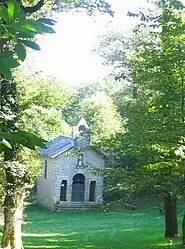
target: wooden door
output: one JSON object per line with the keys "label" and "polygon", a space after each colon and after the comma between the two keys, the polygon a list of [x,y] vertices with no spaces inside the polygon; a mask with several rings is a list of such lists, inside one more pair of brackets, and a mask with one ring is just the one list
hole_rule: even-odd
{"label": "wooden door", "polygon": [[84,175],[80,174],[78,174],[73,177],[72,190],[72,194],[71,201],[76,202],[84,202],[85,188],[85,179]]}

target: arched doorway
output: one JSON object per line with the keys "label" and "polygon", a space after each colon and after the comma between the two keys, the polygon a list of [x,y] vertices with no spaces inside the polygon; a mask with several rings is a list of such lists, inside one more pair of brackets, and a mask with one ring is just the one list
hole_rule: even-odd
{"label": "arched doorway", "polygon": [[84,202],[85,185],[85,176],[82,174],[77,174],[73,177],[72,190],[72,194],[71,201],[74,202]]}

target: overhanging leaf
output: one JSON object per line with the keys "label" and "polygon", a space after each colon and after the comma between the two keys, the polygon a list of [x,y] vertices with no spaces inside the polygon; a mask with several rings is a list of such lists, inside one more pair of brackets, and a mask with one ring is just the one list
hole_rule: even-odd
{"label": "overhanging leaf", "polygon": [[21,137],[26,139],[25,140],[31,144],[42,148],[46,148],[45,144],[46,142],[47,141],[43,139],[32,133],[25,131],[20,131],[15,134]]}
{"label": "overhanging leaf", "polygon": [[12,75],[11,69],[3,64],[1,60],[0,62],[0,74],[1,74],[7,78],[9,79],[13,76]]}
{"label": "overhanging leaf", "polygon": [[6,29],[4,25],[2,24],[0,24],[0,33],[2,34],[6,32]]}
{"label": "overhanging leaf", "polygon": [[10,58],[6,57],[8,58],[2,58],[1,61],[2,65],[3,64],[8,68],[15,68],[19,66],[20,65],[18,61],[16,59]]}
{"label": "overhanging leaf", "polygon": [[6,28],[10,38],[11,37],[14,39],[16,39],[16,32],[15,28],[14,28],[10,26]]}
{"label": "overhanging leaf", "polygon": [[22,40],[22,44],[23,42],[26,46],[38,51],[41,50],[39,45],[32,41],[24,40]]}
{"label": "overhanging leaf", "polygon": [[14,21],[18,15],[19,13],[20,7],[17,1],[15,0],[10,0],[7,7],[7,11],[9,22]]}
{"label": "overhanging leaf", "polygon": [[35,32],[34,32],[27,30],[22,30],[24,31],[19,31],[19,34],[17,34],[17,37],[20,42],[23,40],[21,39],[27,38],[25,39],[30,38],[34,38],[35,36]]}
{"label": "overhanging leaf", "polygon": [[12,39],[12,35],[8,32],[4,32],[2,35],[2,38],[5,39]]}
{"label": "overhanging leaf", "polygon": [[2,58],[1,57],[10,57],[14,54],[13,53],[12,51],[1,51],[0,53],[0,61]]}
{"label": "overhanging leaf", "polygon": [[46,148],[46,145],[45,145],[47,141],[43,139],[32,133],[26,131],[8,132],[2,132],[1,130],[0,134],[0,138],[1,137],[10,142],[10,144],[20,144],[26,147],[31,149],[35,149],[36,147],[45,148]]}
{"label": "overhanging leaf", "polygon": [[25,47],[21,44],[17,44],[15,48],[15,52],[17,53],[18,57],[21,61],[24,61],[26,57],[26,51]]}
{"label": "overhanging leaf", "polygon": [[11,25],[14,28],[18,31],[22,32],[26,32],[30,31],[36,34],[39,33],[41,34],[46,33],[55,33],[54,29],[53,29],[50,27],[41,22],[28,19],[26,21],[25,19],[22,21],[16,22]]}
{"label": "overhanging leaf", "polygon": [[52,34],[55,33],[54,29],[42,23],[39,23],[38,21],[37,25],[38,29],[37,28],[37,32],[43,34],[44,33],[48,33]]}
{"label": "overhanging leaf", "polygon": [[7,8],[4,6],[0,6],[0,17],[6,22],[4,23],[8,23],[9,19],[8,20],[8,15]]}
{"label": "overhanging leaf", "polygon": [[8,39],[0,39],[0,46],[2,46],[8,41],[10,40]]}
{"label": "overhanging leaf", "polygon": [[25,31],[30,31],[35,33],[36,35],[37,31],[37,25],[36,21],[28,19],[22,19],[24,20],[20,20],[19,22],[12,23],[14,24],[10,25],[18,31],[24,32]]}
{"label": "overhanging leaf", "polygon": [[46,140],[43,139],[39,137],[32,133],[24,131],[20,131],[16,133],[14,133],[14,136],[18,137],[16,136],[18,136],[23,139],[24,142],[27,142],[27,145],[32,146],[37,146],[43,148],[47,147],[45,146]]}
{"label": "overhanging leaf", "polygon": [[46,18],[41,18],[36,21],[38,22],[52,26],[56,24],[56,21],[52,19]]}
{"label": "overhanging leaf", "polygon": [[5,139],[4,138],[0,138],[0,143],[11,149],[12,149],[12,147],[10,143]]}

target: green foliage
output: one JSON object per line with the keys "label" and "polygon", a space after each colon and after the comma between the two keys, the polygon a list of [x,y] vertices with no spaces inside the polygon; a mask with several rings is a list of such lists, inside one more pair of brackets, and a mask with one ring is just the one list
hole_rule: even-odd
{"label": "green foliage", "polygon": [[102,92],[96,91],[96,93],[92,94],[90,98],[84,99],[82,103],[82,107],[83,115],[86,119],[91,125],[92,133],[91,140],[92,138],[92,144],[98,148],[101,149],[102,152],[107,153],[113,144],[116,145],[116,141],[115,139],[118,135],[119,134],[123,132],[123,128],[122,121],[115,107],[113,102],[109,96],[107,96],[105,92],[101,91]]}
{"label": "green foliage", "polygon": [[66,116],[66,111],[73,101],[74,97],[73,91],[63,83],[53,78],[44,79],[37,76],[27,77],[20,74],[22,73],[17,73],[17,80],[19,95],[19,101],[21,117],[19,122],[22,129],[25,129],[47,139],[50,139],[59,134],[67,134],[71,135],[71,129],[69,125],[65,122]]}
{"label": "green foliage", "polygon": [[[141,169],[142,180],[146,185],[148,189],[162,193],[172,192],[178,195],[182,195],[182,190],[184,170],[184,155],[183,151],[184,141],[184,73],[185,65],[184,60],[185,36],[184,31],[185,25],[181,14],[176,7],[178,1],[174,1],[169,4],[165,4],[160,8],[161,14],[157,19],[157,24],[145,25],[143,31],[142,26],[136,29],[135,40],[138,34],[142,32],[146,33],[146,26],[148,30],[147,39],[139,34],[137,45],[130,62],[132,85],[133,88],[137,89],[137,93],[135,97],[127,102],[127,108],[125,115],[128,120],[126,127],[127,132],[123,140],[125,147],[124,152],[134,155],[146,154],[146,160],[137,163],[137,167]],[[182,154],[177,152],[182,150]]]}
{"label": "green foliage", "polygon": [[[100,55],[104,58],[106,63],[113,66],[116,61],[120,61],[121,75],[118,79],[126,79],[127,83],[116,91],[108,83],[108,88],[113,89],[113,93],[109,94],[121,118],[124,129],[108,144],[111,148],[111,155],[115,159],[110,164],[115,167],[109,169],[105,174],[107,181],[107,191],[114,191],[122,197],[126,193],[130,194],[153,193],[163,195],[169,192],[181,196],[183,192],[184,166],[184,76],[185,65],[184,63],[185,39],[185,32],[184,15],[182,9],[182,4],[177,1],[157,1],[159,9],[155,10],[155,18],[150,18],[151,12],[146,12],[146,22],[142,20],[134,30],[133,36],[129,41],[125,39],[124,34],[111,32],[104,35],[100,40],[96,48]],[[84,93],[89,94],[94,93],[95,84],[88,92],[86,88]],[[113,76],[117,72],[114,69]],[[125,47],[120,47],[121,43]],[[119,45],[117,48],[115,44]]]}
{"label": "green foliage", "polygon": [[23,40],[23,44],[30,48],[31,48],[38,51],[40,50],[40,46],[34,42],[33,41],[29,41],[25,40],[24,42]]}
{"label": "green foliage", "polygon": [[98,38],[93,50],[93,52],[99,55],[102,59],[103,64],[109,67],[109,74],[117,80],[125,81],[125,82],[129,80],[129,71],[128,64],[129,58],[128,51],[133,45],[132,36],[131,38],[132,31],[131,33],[132,29],[131,23],[128,27],[121,25],[116,25],[113,21],[104,31]]}
{"label": "green foliage", "polygon": [[[15,0],[10,0],[6,5],[0,4],[0,36],[1,38],[0,43],[1,47],[0,56],[0,70],[1,78],[5,77],[10,80],[12,76],[12,69],[18,67],[21,61],[24,61],[26,57],[26,46],[36,50],[40,50],[40,46],[31,40],[38,34],[53,33],[55,32],[50,26],[54,25],[55,21],[50,19],[40,19],[36,21],[28,18],[17,1]],[[18,131],[15,133],[7,131],[10,133],[1,132],[1,147],[5,146],[11,148],[10,141],[19,143],[32,149],[34,149],[35,145],[43,147],[43,143],[42,139],[36,138],[35,134],[30,134],[22,131]],[[2,89],[3,89],[1,85],[1,95],[3,94]],[[8,137],[11,140],[7,140]]]}
{"label": "green foliage", "polygon": [[45,145],[44,145],[46,141],[38,137],[34,134],[29,132],[18,130],[20,131],[15,132],[11,132],[1,133],[1,136],[6,138],[12,144],[20,144],[26,147],[34,150],[37,147],[45,148]]}
{"label": "green foliage", "polygon": [[12,149],[12,147],[10,143],[4,138],[1,138],[1,142],[0,142],[2,147],[2,145],[3,145],[10,149]]}
{"label": "green foliage", "polygon": [[25,47],[21,44],[17,44],[15,47],[15,51],[18,57],[21,61],[24,61],[26,57],[26,51]]}
{"label": "green foliage", "polygon": [[75,9],[77,11],[82,11],[87,12],[88,15],[92,15],[98,11],[101,13],[104,13],[109,15],[112,16],[114,15],[114,11],[113,11],[111,6],[108,1],[100,0],[95,1],[93,0],[62,0],[64,1],[59,0],[55,0],[54,3],[52,10],[59,11]]}
{"label": "green foliage", "polygon": [[[54,25],[55,21],[50,19],[41,19],[36,21],[32,19],[28,19],[27,17],[16,0],[12,0],[8,2],[7,6],[3,5],[0,5],[0,23],[1,51],[0,58],[1,56],[0,65],[0,73],[7,78],[11,78],[12,74],[11,73],[11,69],[20,66],[20,61],[24,61],[26,55],[26,51],[25,47],[29,47],[33,49],[39,50],[40,49],[38,45],[32,41],[27,39],[32,39],[38,34],[50,33],[54,33],[54,30],[49,26]],[[15,47],[15,50],[7,51],[6,46],[7,42],[11,42],[13,47]]]}

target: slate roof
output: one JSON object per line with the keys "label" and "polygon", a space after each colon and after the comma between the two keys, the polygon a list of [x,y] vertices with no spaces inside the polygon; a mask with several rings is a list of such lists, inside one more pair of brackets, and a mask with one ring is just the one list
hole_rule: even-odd
{"label": "slate roof", "polygon": [[39,149],[39,154],[42,156],[51,157],[49,158],[54,158],[58,156],[68,150],[74,147],[74,141],[72,137],[68,136],[61,135],[50,141],[46,143],[46,149]]}

